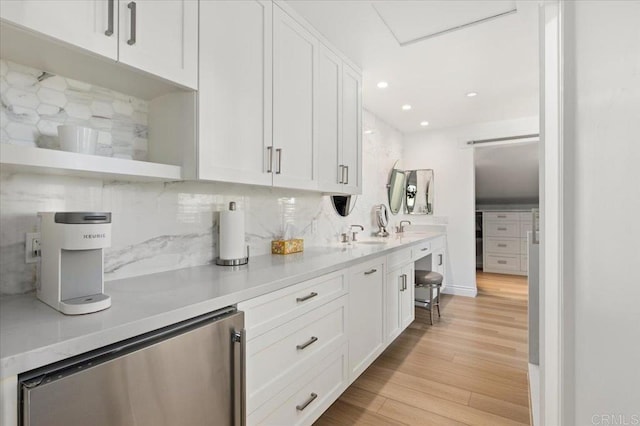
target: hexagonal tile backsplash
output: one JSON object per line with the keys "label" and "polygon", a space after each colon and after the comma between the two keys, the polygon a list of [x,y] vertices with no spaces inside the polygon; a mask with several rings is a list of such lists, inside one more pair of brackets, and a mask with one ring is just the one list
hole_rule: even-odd
{"label": "hexagonal tile backsplash", "polygon": [[148,132],[147,122],[148,102],[144,100],[93,85],[0,59],[0,142],[53,149],[59,149],[57,126],[63,124],[74,124],[93,128],[99,131],[97,151],[98,155],[140,160],[146,160]]}

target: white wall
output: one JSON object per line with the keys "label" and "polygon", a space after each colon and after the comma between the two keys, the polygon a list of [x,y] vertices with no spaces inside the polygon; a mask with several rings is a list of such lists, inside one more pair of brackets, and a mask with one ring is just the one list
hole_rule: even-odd
{"label": "white wall", "polygon": [[[564,294],[563,307],[569,316],[562,331],[565,346],[567,389],[566,424],[586,425],[623,424],[640,424],[640,281],[638,270],[640,263],[640,21],[640,1],[594,1],[590,2],[566,2],[565,7],[565,32],[564,177],[563,188]],[[615,416],[613,421],[603,416]]]}
{"label": "white wall", "polygon": [[448,284],[448,292],[462,295],[475,296],[476,290],[475,269],[476,265],[475,244],[475,201],[474,158],[473,149],[465,144],[470,140],[538,133],[538,117],[527,117],[520,119],[485,123],[460,127],[421,132],[405,136],[403,163],[404,169],[434,169],[434,216],[405,216],[415,224],[447,224],[448,254],[447,272],[450,278]]}

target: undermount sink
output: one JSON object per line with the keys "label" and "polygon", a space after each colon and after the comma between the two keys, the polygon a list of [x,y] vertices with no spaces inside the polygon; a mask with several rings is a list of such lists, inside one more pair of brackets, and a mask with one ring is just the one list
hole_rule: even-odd
{"label": "undermount sink", "polygon": [[354,242],[357,244],[376,245],[382,245],[387,243],[386,241],[370,240],[367,241],[358,241]]}

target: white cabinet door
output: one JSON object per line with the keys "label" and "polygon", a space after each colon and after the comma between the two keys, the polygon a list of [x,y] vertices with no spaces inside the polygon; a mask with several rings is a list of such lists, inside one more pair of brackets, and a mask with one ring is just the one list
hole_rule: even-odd
{"label": "white cabinet door", "polygon": [[349,374],[351,382],[361,374],[376,358],[384,348],[384,308],[383,304],[384,296],[385,260],[381,258],[352,267],[350,271],[349,290],[348,336],[349,340]]}
{"label": "white cabinet door", "polygon": [[345,168],[344,192],[355,194],[362,194],[362,123],[362,79],[361,75],[347,65],[343,63],[342,96],[342,163]]}
{"label": "white cabinet door", "polygon": [[273,181],[274,186],[304,189],[317,189],[317,158],[314,141],[314,106],[315,80],[317,60],[317,40],[304,28],[278,7],[274,7],[273,14],[273,163],[274,174]]}
{"label": "white cabinet door", "polygon": [[198,69],[198,2],[193,0],[119,0],[119,61],[123,63],[158,76],[189,88],[197,89]]}
{"label": "white cabinet door", "polygon": [[18,25],[115,60],[117,59],[118,49],[117,29],[118,25],[117,0],[87,0],[83,1],[73,0],[14,0],[10,1],[2,1],[0,8],[0,18]]}
{"label": "white cabinet door", "polygon": [[272,2],[248,0],[244,1],[204,1],[200,3],[200,34],[199,133],[198,175],[200,179],[263,185],[272,185],[272,174],[269,169],[271,142],[271,53],[272,31]]}
{"label": "white cabinet door", "polygon": [[342,116],[342,60],[327,48],[320,44],[318,59],[317,116],[318,164],[318,188],[323,191],[330,192],[343,192],[343,180],[345,176],[341,162],[342,156],[342,130],[341,126]]}
{"label": "white cabinet door", "polygon": [[404,289],[400,294],[400,313],[401,317],[400,319],[401,331],[403,331],[415,320],[415,309],[414,305],[415,293],[415,280],[414,263],[410,263],[402,268],[402,272],[405,284]]}
{"label": "white cabinet door", "polygon": [[385,342],[388,346],[402,331],[401,324],[401,297],[404,287],[403,267],[397,267],[387,273],[385,285]]}

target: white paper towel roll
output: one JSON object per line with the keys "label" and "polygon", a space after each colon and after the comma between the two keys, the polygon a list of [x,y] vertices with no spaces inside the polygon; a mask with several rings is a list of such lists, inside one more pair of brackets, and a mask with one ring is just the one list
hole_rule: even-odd
{"label": "white paper towel roll", "polygon": [[224,260],[241,259],[247,257],[245,241],[245,231],[244,212],[237,210],[220,211],[219,246],[219,257]]}

